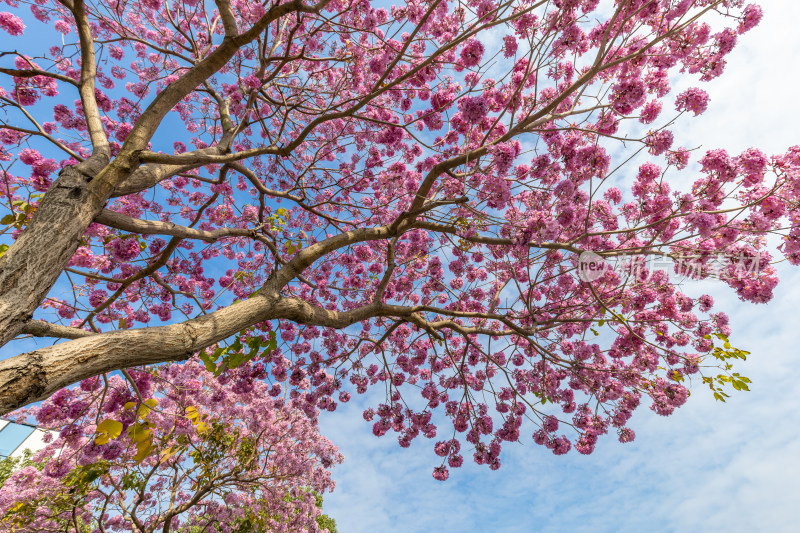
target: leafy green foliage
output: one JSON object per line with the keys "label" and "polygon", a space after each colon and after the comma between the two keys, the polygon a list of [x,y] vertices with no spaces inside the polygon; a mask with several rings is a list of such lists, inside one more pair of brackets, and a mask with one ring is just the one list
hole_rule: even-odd
{"label": "leafy green foliage", "polygon": [[[329,533],[338,533],[335,519],[326,514],[322,514],[317,517],[316,521],[320,528],[327,529]],[[321,494],[314,492],[316,500],[316,506],[321,509],[323,505],[323,498]]]}
{"label": "leafy green foliage", "polygon": [[206,369],[218,376],[228,368],[236,368],[253,359],[263,348],[263,353],[267,354],[277,349],[277,341],[275,331],[270,331],[265,341],[261,336],[250,336],[246,330],[242,330],[231,345],[218,347],[210,354],[205,351],[201,352],[199,356]]}
{"label": "leafy green foliage", "polygon": [[44,464],[34,463],[31,458],[33,454],[29,449],[25,449],[21,456],[11,457],[6,457],[0,460],[0,487],[4,486],[3,485],[13,472],[27,466],[33,465],[41,467]]}
{"label": "leafy green foliage", "polygon": [[727,336],[721,333],[715,333],[711,335],[705,335],[704,338],[708,340],[712,339],[712,335],[723,342],[722,347],[714,346],[712,353],[713,357],[723,363],[721,367],[725,372],[715,376],[703,376],[702,382],[708,385],[714,396],[717,401],[725,402],[730,395],[725,392],[724,387],[730,385],[735,391],[750,391],[748,385],[752,381],[748,378],[741,375],[737,372],[731,373],[733,366],[731,361],[737,359],[746,360],[746,356],[751,352],[736,348],[731,345]]}

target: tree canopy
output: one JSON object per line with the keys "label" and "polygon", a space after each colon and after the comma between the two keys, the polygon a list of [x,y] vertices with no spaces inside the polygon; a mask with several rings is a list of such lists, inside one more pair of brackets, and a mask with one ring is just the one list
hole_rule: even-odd
{"label": "tree canopy", "polygon": [[[64,340],[0,362],[0,412],[45,399],[64,386],[111,371],[200,357],[208,371],[225,378],[233,373],[246,388],[266,380],[274,394],[302,398],[307,410],[330,409],[375,385],[386,391],[386,401],[364,412],[377,436],[395,432],[402,447],[418,437],[436,438],[437,480],[463,463],[462,446],[468,445],[475,461],[497,469],[502,443],[529,438],[557,453],[591,453],[599,437],[614,432],[623,443],[635,438],[626,423],[643,400],[663,416],[686,402],[690,380],[709,387],[718,399],[749,386],[731,364],[748,353],[730,345],[728,320],[709,297],[686,294],[676,278],[719,279],[747,302],[766,303],[777,285],[772,255],[800,263],[800,147],[770,157],[754,147],[739,154],[684,149],[676,144],[671,125],[704,113],[709,97],[699,86],[672,92],[676,80],[700,84],[723,74],[727,53],[761,19],[761,8],[735,0],[525,0],[411,1],[391,6],[365,0],[278,1],[180,0],[29,2],[6,1],[12,11],[0,13],[0,26],[21,45],[3,52],[0,129],[6,250],[0,259],[0,339],[11,348],[27,335]],[[50,23],[61,34],[38,44],[26,39],[25,24]]]}
{"label": "tree canopy", "polygon": [[56,532],[69,531],[202,532],[317,532],[326,528],[335,533],[335,522],[329,518],[320,524],[320,493],[334,488],[328,468],[343,459],[331,442],[319,434],[316,419],[296,407],[299,400],[287,402],[269,395],[269,386],[261,380],[244,390],[236,380],[217,380],[196,360],[180,364],[162,365],[152,373],[132,371],[124,378],[116,374],[105,380],[95,377],[82,381],[79,387],[64,389],[28,412],[42,427],[52,430],[49,444],[8,478],[0,489],[0,522],[7,531]]}

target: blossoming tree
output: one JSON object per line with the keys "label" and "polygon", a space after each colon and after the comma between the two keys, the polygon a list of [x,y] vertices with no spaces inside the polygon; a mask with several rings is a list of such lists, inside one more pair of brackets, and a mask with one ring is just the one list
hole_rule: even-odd
{"label": "blossoming tree", "polygon": [[62,389],[30,412],[43,427],[60,431],[57,437],[33,457],[34,463],[15,472],[0,489],[0,522],[7,531],[104,531],[167,532],[232,531],[319,532],[317,494],[334,487],[326,468],[342,460],[335,447],[318,433],[316,421],[294,406],[268,394],[269,387],[262,379],[245,388],[240,380],[217,380],[195,360],[182,364],[162,365],[154,373],[130,371],[126,377],[89,378],[73,389]]}
{"label": "blossoming tree", "polygon": [[[0,338],[10,351],[25,335],[64,340],[0,361],[0,412],[45,398],[69,384],[113,370],[178,360],[199,354],[209,371],[259,374],[263,364],[272,387],[302,398],[309,409],[329,409],[376,384],[386,391],[386,401],[363,413],[379,436],[394,431],[403,447],[421,434],[433,439],[442,463],[433,474],[441,480],[463,462],[462,445],[467,443],[475,461],[497,468],[501,443],[531,437],[557,454],[592,451],[599,436],[611,433],[628,442],[634,433],[625,425],[643,398],[662,416],[686,402],[688,380],[701,381],[723,400],[727,387],[748,388],[729,362],[747,354],[729,346],[727,318],[708,296],[696,298],[678,289],[673,276],[717,277],[749,302],[767,302],[776,284],[767,235],[782,239],[778,252],[794,264],[800,263],[800,231],[796,226],[800,188],[800,148],[769,157],[755,148],[736,155],[718,149],[699,154],[676,146],[670,124],[703,113],[709,96],[699,87],[672,94],[671,81],[680,75],[699,84],[722,74],[727,53],[761,19],[761,8],[735,0],[466,0],[413,0],[391,7],[367,0],[273,1],[212,0],[6,1],[11,10],[0,15],[5,45],[1,102],[4,219],[8,248],[0,258]],[[61,35],[44,45],[27,41],[24,25],[51,23]],[[647,267],[652,257],[670,258],[674,273]]]}

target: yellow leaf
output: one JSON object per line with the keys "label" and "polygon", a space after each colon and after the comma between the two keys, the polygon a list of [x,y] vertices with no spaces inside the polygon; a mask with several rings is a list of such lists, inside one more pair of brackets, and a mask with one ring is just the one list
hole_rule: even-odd
{"label": "yellow leaf", "polygon": [[137,463],[140,462],[150,455],[153,450],[152,440],[148,439],[142,441],[137,444],[137,452],[134,458]]}
{"label": "yellow leaf", "polygon": [[204,422],[200,422],[196,425],[198,433],[202,434],[206,432],[209,428],[208,424]]}
{"label": "yellow leaf", "polygon": [[191,420],[193,424],[196,424],[198,420],[200,415],[196,408],[193,406],[189,406],[186,410],[186,414],[187,418]]}
{"label": "yellow leaf", "polygon": [[131,439],[134,443],[138,443],[146,439],[151,438],[152,432],[153,431],[143,424],[134,424],[128,428],[128,434]]}
{"label": "yellow leaf", "polygon": [[106,419],[97,426],[96,432],[95,443],[99,445],[105,444],[112,440],[117,438],[121,434],[123,427],[122,423],[116,420]]}
{"label": "yellow leaf", "polygon": [[113,438],[117,438],[121,434],[123,426],[121,422],[111,419],[106,419],[97,426],[97,432],[103,432],[107,433]]}
{"label": "yellow leaf", "polygon": [[144,404],[139,406],[138,414],[138,418],[143,419],[147,417],[151,409],[156,407],[158,401],[152,398],[144,401]]}
{"label": "yellow leaf", "polygon": [[167,460],[174,455],[176,451],[171,447],[169,447],[165,449],[160,453],[160,462],[163,462]]}
{"label": "yellow leaf", "polygon": [[131,409],[136,406],[136,402],[131,401],[124,404],[124,409]]}

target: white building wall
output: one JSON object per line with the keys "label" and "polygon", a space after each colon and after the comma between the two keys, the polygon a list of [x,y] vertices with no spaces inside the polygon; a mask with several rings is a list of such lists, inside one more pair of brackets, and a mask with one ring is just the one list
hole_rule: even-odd
{"label": "white building wall", "polygon": [[26,449],[27,449],[34,453],[45,447],[44,436],[48,431],[37,428],[9,455],[12,457],[16,457],[21,456]]}
{"label": "white building wall", "polygon": [[[0,419],[0,449],[2,449],[2,456],[17,457],[21,456],[26,448],[34,453],[40,450],[45,446],[44,437],[49,431],[31,425],[23,424],[18,424]],[[27,436],[20,435],[28,432]]]}

